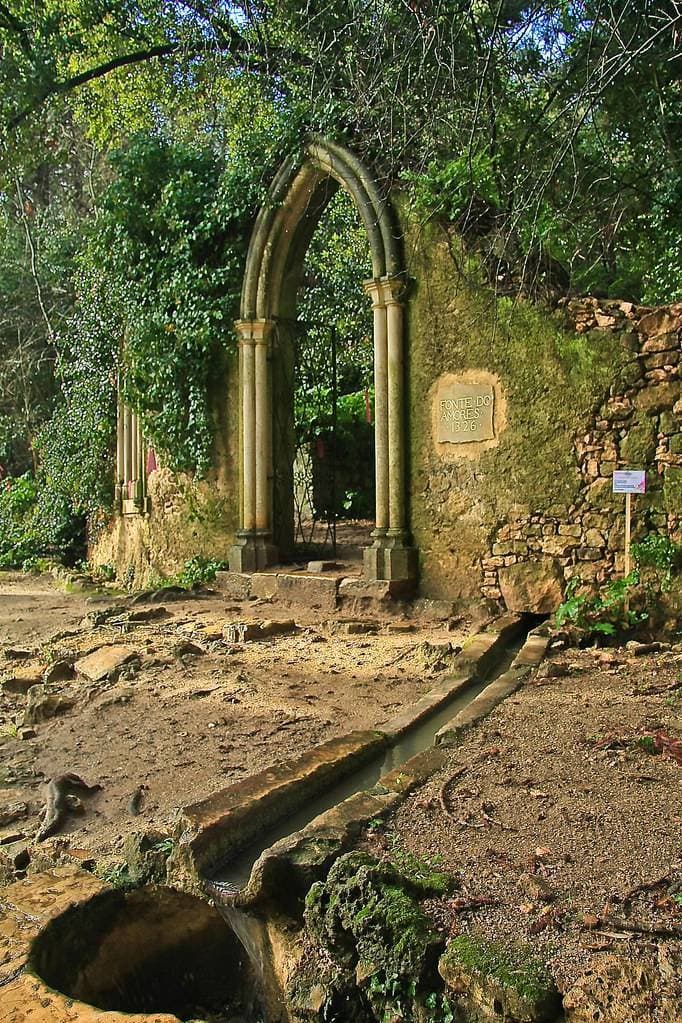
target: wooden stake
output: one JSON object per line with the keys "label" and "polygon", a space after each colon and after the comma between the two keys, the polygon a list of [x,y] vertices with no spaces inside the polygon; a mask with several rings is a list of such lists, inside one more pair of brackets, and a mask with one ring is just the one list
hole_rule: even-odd
{"label": "wooden stake", "polygon": [[[631,570],[631,555],[630,551],[631,539],[631,493],[627,492],[625,496],[625,552],[624,575],[626,579],[629,575]],[[624,610],[626,617],[629,613],[629,594],[626,592],[624,600]]]}
{"label": "wooden stake", "polygon": [[628,492],[625,496],[625,576],[629,576],[631,569],[631,556],[630,552],[631,538],[631,499],[632,495]]}

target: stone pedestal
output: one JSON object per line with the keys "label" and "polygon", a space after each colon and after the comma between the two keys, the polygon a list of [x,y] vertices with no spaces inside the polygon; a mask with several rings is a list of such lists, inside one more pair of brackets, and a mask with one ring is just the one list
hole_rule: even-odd
{"label": "stone pedestal", "polygon": [[409,544],[407,534],[402,530],[387,530],[377,530],[373,531],[374,543],[364,551],[364,578],[369,581],[380,581],[416,583],[418,572],[418,550]]}
{"label": "stone pedestal", "polygon": [[278,562],[278,550],[271,541],[270,533],[250,531],[239,531],[236,542],[230,549],[229,558],[229,568],[231,572],[247,573],[258,572]]}

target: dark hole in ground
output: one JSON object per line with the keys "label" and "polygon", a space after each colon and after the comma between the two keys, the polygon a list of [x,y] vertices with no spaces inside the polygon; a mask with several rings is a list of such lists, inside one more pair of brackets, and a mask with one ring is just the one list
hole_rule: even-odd
{"label": "dark hole in ground", "polygon": [[74,999],[105,1010],[132,1013],[166,1012],[183,1020],[243,1018],[256,1020],[262,1017],[256,1002],[254,977],[243,948],[219,912],[201,900],[173,889],[149,886],[128,893],[109,891],[56,917],[37,938],[31,953],[31,967],[49,986]]}

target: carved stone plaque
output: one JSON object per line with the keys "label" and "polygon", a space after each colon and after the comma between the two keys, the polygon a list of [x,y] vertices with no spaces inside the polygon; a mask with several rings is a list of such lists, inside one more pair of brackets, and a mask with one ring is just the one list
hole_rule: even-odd
{"label": "carved stone plaque", "polygon": [[436,404],[437,440],[441,443],[468,443],[492,440],[495,436],[494,429],[494,411],[495,393],[491,383],[444,383],[438,387],[435,397]]}

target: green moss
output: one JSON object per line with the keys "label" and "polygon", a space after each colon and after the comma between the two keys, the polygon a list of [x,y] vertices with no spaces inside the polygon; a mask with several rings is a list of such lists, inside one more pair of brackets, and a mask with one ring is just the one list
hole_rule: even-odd
{"label": "green moss", "polygon": [[[574,505],[584,486],[572,439],[586,431],[592,417],[608,395],[609,387],[633,358],[613,331],[597,331],[587,337],[566,330],[560,317],[532,302],[495,297],[476,274],[469,273],[456,241],[448,246],[433,226],[417,231],[404,223],[415,292],[407,308],[409,341],[408,360],[410,464],[412,485],[410,518],[416,545],[420,548],[426,595],[465,599],[479,596],[479,560],[500,522],[552,507]],[[475,459],[456,458],[454,449],[444,456],[433,444],[431,388],[442,374],[482,370],[497,376],[506,405],[506,421],[496,446],[484,448]]]}
{"label": "green moss", "polygon": [[530,1002],[537,1003],[554,996],[555,985],[551,974],[544,963],[535,957],[531,949],[519,946],[513,950],[471,935],[460,935],[449,942],[447,950],[441,961],[444,972],[449,968],[463,968],[466,972],[478,974],[481,979],[491,979],[502,988],[514,991],[518,997]]}
{"label": "green moss", "polygon": [[679,514],[682,509],[682,469],[677,467],[669,466],[665,473],[663,490],[665,507],[668,512]]}
{"label": "green moss", "polygon": [[441,894],[452,887],[453,879],[410,857],[398,865],[379,861],[363,853],[353,852],[339,858],[331,869],[326,882],[313,885],[306,899],[305,920],[308,933],[337,964],[344,964],[348,977],[353,976],[362,989],[377,1018],[381,1019],[387,1007],[401,1010],[415,998],[424,977],[434,978],[437,957],[444,943],[419,905],[419,899],[428,895]]}
{"label": "green moss", "polygon": [[635,467],[646,467],[654,460],[656,449],[656,430],[654,422],[650,417],[643,416],[631,426],[621,443],[620,448],[621,459],[628,465]]}

